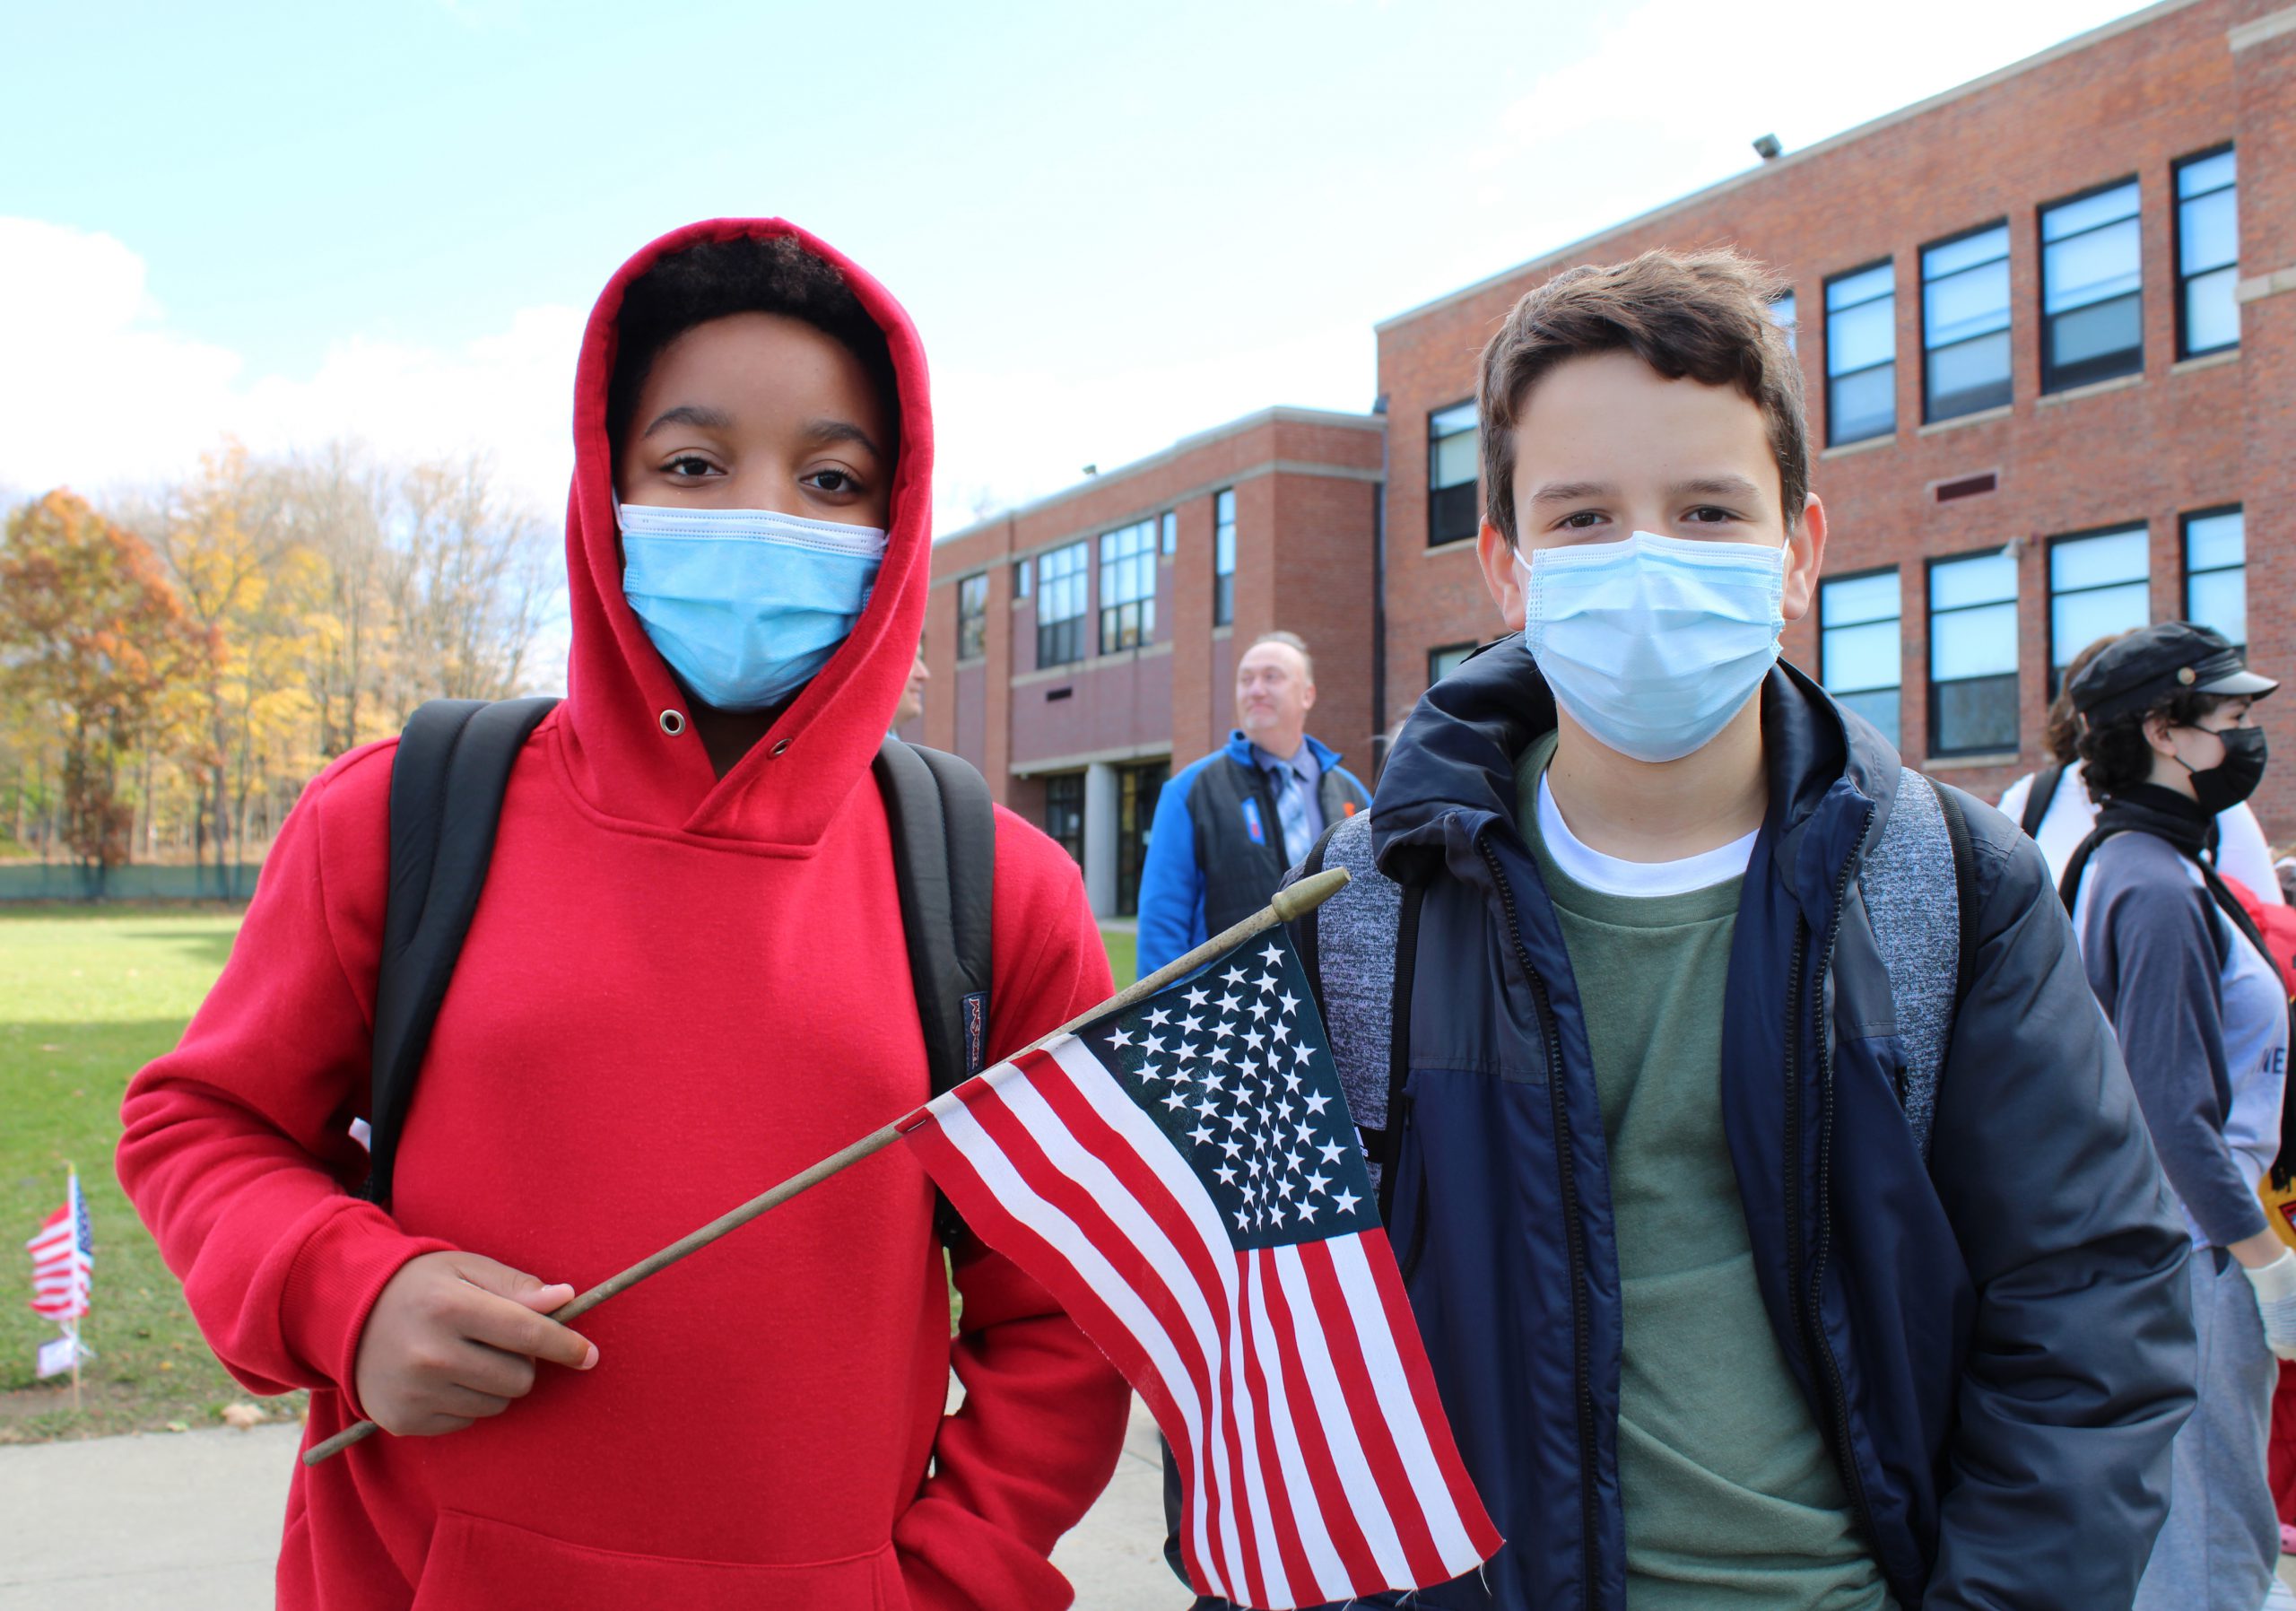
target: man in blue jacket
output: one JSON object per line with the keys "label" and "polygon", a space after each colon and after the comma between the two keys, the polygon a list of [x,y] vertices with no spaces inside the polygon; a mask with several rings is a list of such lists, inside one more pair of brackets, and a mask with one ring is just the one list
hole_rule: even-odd
{"label": "man in blue jacket", "polygon": [[1237,665],[1236,699],[1239,725],[1222,749],[1187,766],[1169,782],[1159,797],[1140,884],[1136,962],[1143,977],[1265,905],[1287,869],[1300,860],[1326,826],[1369,806],[1369,793],[1333,751],[1304,731],[1315,699],[1312,662],[1300,638],[1278,631],[1256,640]]}
{"label": "man in blue jacket", "polygon": [[1824,507],[1811,493],[1798,364],[1769,315],[1770,276],[1735,254],[1653,255],[1565,273],[1518,302],[1483,355],[1483,577],[1513,635],[1431,690],[1392,750],[1370,813],[1341,824],[1309,859],[1356,875],[1300,936],[1461,1455],[1507,1545],[1478,1573],[1416,1594],[1413,1607],[1613,1611],[1823,1607],[1834,1611],[2083,1611],[2128,1605],[2168,1502],[2170,1441],[2191,1410],[2196,1362],[2183,1236],[2128,1081],[2036,848],[1995,811],[1905,768],[1883,737],[1778,658],[1782,627],[1811,606],[1827,538]]}

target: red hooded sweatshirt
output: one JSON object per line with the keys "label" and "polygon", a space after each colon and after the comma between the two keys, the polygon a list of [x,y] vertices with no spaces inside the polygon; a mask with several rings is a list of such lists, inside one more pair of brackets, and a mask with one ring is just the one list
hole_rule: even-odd
{"label": "red hooded sweatshirt", "polygon": [[[918,1104],[928,1092],[883,808],[869,769],[909,673],[927,599],[932,428],[922,348],[907,316],[873,278],[781,221],[708,222],[657,240],[622,268],[596,305],[579,356],[567,550],[573,617],[569,694],[525,746],[511,777],[487,884],[442,1008],[398,1157],[392,1213],[353,1196],[366,1161],[346,1128],[364,1110],[386,882],[391,741],[348,753],[308,788],[276,842],[228,965],[176,1050],[144,1069],[126,1093],[117,1170],[221,1361],[255,1392],[310,1389],[313,1442],[360,1418],[352,1372],[363,1322],[382,1288],[410,1258],[458,1247],[583,1288]],[[534,1391],[500,1415],[438,1438],[375,1437],[293,1478],[277,1579],[283,1608],[423,1607],[1061,1607],[1072,1593],[1045,1557],[1112,1475],[1126,1413],[1123,1381],[1039,1286],[974,1242],[957,1250],[963,1333],[952,1340],[931,1186],[905,1147],[883,1152],[583,1319],[601,1360],[585,1374],[543,1365]],[[672,737],[657,718],[686,701],[623,597],[605,406],[623,288],[658,257],[697,241],[784,233],[836,266],[887,335],[899,390],[900,448],[882,576],[852,636],[753,750],[719,780],[690,724]],[[1110,973],[1072,861],[1040,832],[998,812],[990,1052],[1007,1054],[1107,996]],[[967,1390],[961,1410],[943,1415],[951,1366]]]}

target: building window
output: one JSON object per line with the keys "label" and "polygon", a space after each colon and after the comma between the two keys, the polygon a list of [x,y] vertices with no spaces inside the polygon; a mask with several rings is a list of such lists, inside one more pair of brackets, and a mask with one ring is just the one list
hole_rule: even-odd
{"label": "building window", "polygon": [[1236,495],[1231,488],[1214,494],[1214,570],[1213,622],[1215,626],[1232,624],[1234,610],[1234,578],[1236,567]]}
{"label": "building window", "polygon": [[2243,509],[2232,507],[2187,514],[2183,520],[2185,584],[2184,611],[2186,619],[2220,632],[2235,645],[2246,646],[2245,546]]}
{"label": "building window", "polygon": [[1164,556],[1169,557],[1177,554],[1178,523],[1176,511],[1166,511],[1160,517],[1160,552]]}
{"label": "building window", "polygon": [[1926,419],[1933,422],[2006,405],[2011,401],[2009,231],[2003,222],[1924,248],[1922,255]]}
{"label": "building window", "polygon": [[1929,753],[1933,756],[2014,751],[2019,743],[2017,572],[2015,557],[1996,550],[1963,558],[1933,562],[1929,573]]}
{"label": "building window", "polygon": [[2235,152],[2228,147],[2179,162],[2176,167],[2179,354],[2182,358],[2236,347],[2239,341],[2239,315],[2235,295],[2238,274],[2238,231]]}
{"label": "building window", "polygon": [[1825,286],[1828,444],[1839,446],[1894,432],[1895,325],[1893,262],[1886,261],[1830,280]]}
{"label": "building window", "polygon": [[2056,698],[2064,666],[2093,640],[2145,625],[2150,620],[2148,528],[2140,525],[2053,541],[2048,546],[2050,600],[2050,697]]}
{"label": "building window", "polygon": [[1146,520],[1103,535],[1100,540],[1100,653],[1109,654],[1143,646],[1152,640],[1156,584],[1156,522]]}
{"label": "building window", "polygon": [[1796,298],[1794,291],[1787,290],[1772,299],[1770,307],[1771,320],[1785,332],[1789,351],[1797,351],[1796,327]]}
{"label": "building window", "polygon": [[1148,848],[1158,797],[1170,773],[1169,761],[1117,768],[1118,796],[1116,915],[1126,917],[1136,916],[1141,871]]}
{"label": "building window", "polygon": [[1479,440],[1476,405],[1471,400],[1429,414],[1429,544],[1432,546],[1474,537],[1480,527],[1477,490]]}
{"label": "building window", "polygon": [[1031,596],[1032,567],[1031,560],[1023,559],[1013,562],[1013,596],[1015,599],[1026,599]]}
{"label": "building window", "polygon": [[1892,569],[1822,582],[1819,604],[1819,673],[1821,684],[1839,704],[1862,716],[1894,745],[1899,745],[1901,678],[1901,587],[1899,570]]}
{"label": "building window", "polygon": [[2133,179],[2041,210],[2043,321],[2042,390],[2050,393],[2138,371],[2142,369],[2141,251],[2138,182]]}
{"label": "building window", "polygon": [[985,654],[988,578],[985,572],[961,579],[958,587],[958,607],[957,658],[961,661],[974,658]]}
{"label": "building window", "polygon": [[1081,869],[1083,857],[1084,774],[1079,771],[1048,775],[1045,779],[1045,832],[1067,852]]}
{"label": "building window", "polygon": [[1039,592],[1037,614],[1037,666],[1042,667],[1074,662],[1084,657],[1083,625],[1086,608],[1088,544],[1079,542],[1041,555],[1038,560]]}
{"label": "building window", "polygon": [[1428,651],[1428,681],[1431,687],[1448,675],[1466,661],[1479,646],[1476,642],[1469,641],[1434,648]]}

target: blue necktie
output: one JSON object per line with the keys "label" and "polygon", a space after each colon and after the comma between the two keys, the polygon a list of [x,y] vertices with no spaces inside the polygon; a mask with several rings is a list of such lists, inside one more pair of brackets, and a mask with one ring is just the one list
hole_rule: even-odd
{"label": "blue necktie", "polygon": [[1269,769],[1283,835],[1287,867],[1302,860],[1312,845],[1301,782],[1289,764]]}

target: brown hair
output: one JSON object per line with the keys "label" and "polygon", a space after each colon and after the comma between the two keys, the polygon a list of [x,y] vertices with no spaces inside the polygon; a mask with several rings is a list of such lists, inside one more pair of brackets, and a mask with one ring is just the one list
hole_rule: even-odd
{"label": "brown hair", "polygon": [[1522,297],[1483,350],[1478,395],[1486,517],[1512,546],[1517,541],[1513,484],[1517,419],[1532,385],[1568,358],[1628,350],[1664,377],[1733,387],[1761,410],[1780,477],[1783,515],[1789,529],[1798,522],[1809,489],[1808,448],[1800,365],[1769,307],[1784,288],[1761,263],[1725,248],[1685,254],[1654,249],[1627,263],[1569,269]]}
{"label": "brown hair", "polygon": [[2044,741],[2047,753],[2059,765],[2071,766],[2079,757],[2078,742],[2083,724],[2072,701],[2071,687],[2075,679],[2103,649],[2127,634],[2123,632],[2107,634],[2084,646],[2059,672],[2059,691],[2047,712]]}

